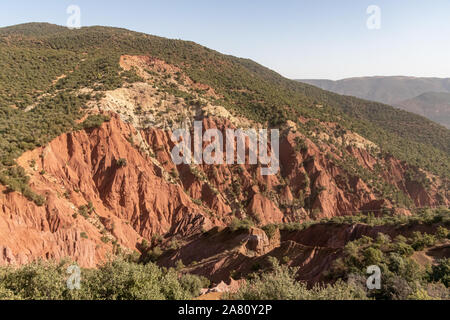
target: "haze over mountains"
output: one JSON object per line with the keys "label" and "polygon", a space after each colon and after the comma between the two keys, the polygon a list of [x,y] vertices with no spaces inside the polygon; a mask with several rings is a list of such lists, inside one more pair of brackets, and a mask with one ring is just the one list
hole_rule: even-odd
{"label": "haze over mountains", "polygon": [[412,112],[419,114],[445,126],[450,129],[450,78],[422,78],[398,76],[387,77],[380,76],[376,77],[361,77],[351,78],[335,81],[331,80],[313,79],[304,79],[299,81],[317,86],[323,89],[344,95],[348,95],[379,102],[394,106]]}

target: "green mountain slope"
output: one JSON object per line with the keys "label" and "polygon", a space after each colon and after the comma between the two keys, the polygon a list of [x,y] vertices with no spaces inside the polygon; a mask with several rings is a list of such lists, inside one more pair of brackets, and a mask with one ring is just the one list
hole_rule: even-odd
{"label": "green mountain slope", "polygon": [[[281,126],[288,120],[297,121],[298,116],[338,122],[344,128],[358,133],[379,145],[382,150],[410,163],[447,177],[450,171],[450,131],[422,117],[381,104],[328,92],[310,85],[287,79],[253,61],[225,55],[191,42],[172,40],[116,28],[92,27],[73,30],[53,25],[32,23],[0,29],[0,50],[2,69],[0,80],[0,155],[4,165],[10,165],[12,159],[24,151],[44,143],[61,132],[70,129],[74,120],[81,116],[85,97],[73,95],[76,88],[91,87],[99,91],[120,87],[124,81],[137,81],[136,75],[131,72],[122,72],[118,63],[121,54],[151,55],[178,66],[195,81],[209,85],[222,97],[218,102],[227,108],[251,119],[273,126]],[[23,111],[33,104],[34,108],[28,112]]]}
{"label": "green mountain slope", "polygon": [[411,99],[408,99],[395,104],[399,108],[422,115],[432,120],[445,126],[450,129],[450,93],[444,92],[427,92]]}

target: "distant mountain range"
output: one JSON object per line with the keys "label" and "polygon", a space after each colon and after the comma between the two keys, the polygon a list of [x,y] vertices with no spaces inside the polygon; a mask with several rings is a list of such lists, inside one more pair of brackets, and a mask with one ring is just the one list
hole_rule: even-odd
{"label": "distant mountain range", "polygon": [[326,90],[345,95],[348,95],[392,105],[402,109],[422,115],[449,128],[450,128],[450,78],[422,78],[398,76],[391,77],[368,77],[350,78],[336,81],[319,79],[304,79],[299,81],[313,85]]}
{"label": "distant mountain range", "polygon": [[426,117],[435,122],[442,124],[448,128],[450,128],[450,93],[446,92],[427,92],[416,97],[402,101],[394,105],[402,109],[422,115]]}

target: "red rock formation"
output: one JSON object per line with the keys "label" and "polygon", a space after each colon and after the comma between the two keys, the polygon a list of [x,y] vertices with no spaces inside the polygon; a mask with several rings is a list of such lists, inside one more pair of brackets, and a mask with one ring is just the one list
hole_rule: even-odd
{"label": "red rock formation", "polygon": [[[166,252],[158,262],[164,265],[174,267],[179,259],[186,265],[185,272],[206,276],[216,283],[224,281],[243,279],[247,275],[258,270],[271,267],[268,257],[274,257],[290,266],[298,268],[297,275],[299,280],[306,281],[311,285],[318,282],[327,281],[324,271],[329,270],[335,260],[342,256],[345,245],[364,236],[375,238],[381,233],[388,235],[393,239],[399,235],[410,237],[413,232],[432,233],[436,231],[436,226],[427,225],[405,226],[372,226],[360,224],[351,225],[343,224],[317,224],[303,230],[293,231],[283,231],[274,235],[271,240],[261,236],[257,239],[255,235],[260,235],[265,232],[259,229],[252,228],[246,231],[242,230],[233,232],[228,229],[215,229],[200,237],[193,239],[179,249]],[[445,251],[449,249],[444,247],[435,250]]]}
{"label": "red rock formation", "polygon": [[[105,259],[107,254],[113,249],[106,237],[127,249],[134,250],[142,238],[151,239],[153,235],[172,234],[184,235],[199,232],[210,224],[204,210],[193,202],[180,185],[171,183],[163,179],[161,169],[128,142],[127,137],[135,130],[113,117],[109,123],[104,124],[101,128],[64,134],[50,143],[47,147],[35,150],[24,155],[17,161],[31,173],[31,186],[37,193],[46,195],[46,205],[40,208],[17,193],[1,194],[0,239],[4,254],[3,261],[9,262],[26,263],[38,257],[59,259],[67,256],[73,258],[85,266],[94,266]],[[77,213],[81,206],[93,208],[86,218]],[[31,170],[27,162],[31,159],[37,160],[38,168]],[[118,164],[118,159],[126,159],[126,167]],[[37,173],[42,170],[46,172],[41,175]]]}
{"label": "red rock formation", "polygon": [[[143,239],[151,243],[154,236],[165,235],[165,244],[175,238],[184,243],[200,238],[202,232],[216,226],[223,227],[236,218],[249,217],[261,225],[349,214],[359,210],[371,210],[394,205],[387,200],[379,198],[372,188],[362,179],[347,172],[326,155],[327,151],[338,159],[340,154],[330,147],[325,151],[299,133],[287,132],[281,140],[280,153],[281,170],[277,175],[262,177],[258,166],[242,165],[173,165],[170,155],[173,145],[169,132],[156,129],[137,130],[113,115],[111,120],[98,128],[63,134],[44,147],[25,153],[17,162],[29,172],[31,188],[46,197],[46,204],[40,208],[17,193],[5,193],[2,187],[0,197],[0,264],[11,263],[23,264],[38,258],[55,259],[70,257],[84,266],[92,267],[103,261],[120,247],[129,251],[138,250]],[[230,270],[251,270],[247,262],[249,251],[256,256],[264,256],[271,244],[261,230],[229,239],[225,236],[217,246],[194,249],[187,255],[180,251],[166,263],[180,258],[187,264],[209,258],[209,263],[204,263],[201,273],[213,275],[216,280],[229,276]],[[405,178],[407,166],[393,158],[385,161],[384,179],[393,183],[406,192],[419,205],[436,205],[436,182],[426,189]],[[333,248],[323,249],[315,242],[306,246],[290,239],[274,250],[295,255],[299,261],[315,261],[334,254]],[[363,168],[373,171],[377,160],[365,150],[349,146],[349,150]],[[207,118],[203,121],[204,129],[217,127],[223,130],[233,125],[224,119]],[[137,146],[130,142],[130,136],[141,136],[144,146]],[[298,151],[297,136],[306,140],[306,148]],[[312,263],[309,274],[313,278],[318,276]],[[223,253],[240,245],[242,250],[231,253]],[[33,159],[38,164],[32,169],[28,163]]]}

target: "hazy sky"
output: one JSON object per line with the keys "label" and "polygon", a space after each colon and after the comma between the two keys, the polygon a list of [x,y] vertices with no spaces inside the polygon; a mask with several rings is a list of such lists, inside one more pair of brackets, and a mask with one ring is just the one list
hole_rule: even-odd
{"label": "hazy sky", "polygon": [[[41,0],[37,1],[3,0],[0,4],[0,27],[27,22],[48,22],[65,25],[69,16],[65,11],[71,3],[81,8],[81,22],[83,26],[96,25],[116,26],[171,38],[191,40],[224,53],[252,59],[290,78],[321,78],[338,79],[357,76],[396,75],[450,77],[450,0],[295,0],[238,0],[119,0]],[[365,12],[369,5],[377,5],[381,11],[381,29],[369,30],[366,22],[370,15]]]}

